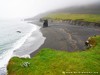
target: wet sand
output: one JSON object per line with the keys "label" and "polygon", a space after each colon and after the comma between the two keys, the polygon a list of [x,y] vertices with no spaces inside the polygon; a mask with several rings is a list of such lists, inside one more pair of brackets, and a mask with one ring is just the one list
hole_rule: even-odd
{"label": "wet sand", "polygon": [[[62,22],[62,23],[53,22],[49,22],[49,27],[45,28],[42,28],[40,29],[44,37],[46,37],[46,39],[43,45],[37,50],[30,54],[31,58],[32,57],[38,53],[36,52],[38,52],[43,48],[50,48],[58,50],[70,51],[69,52],[80,50],[81,51],[85,49],[85,45],[84,43],[88,38],[88,37],[96,35],[100,35],[100,28],[93,28],[92,26],[92,28],[81,26],[70,25]],[[42,23],[39,22],[35,24],[38,24],[36,25],[42,26]]]}

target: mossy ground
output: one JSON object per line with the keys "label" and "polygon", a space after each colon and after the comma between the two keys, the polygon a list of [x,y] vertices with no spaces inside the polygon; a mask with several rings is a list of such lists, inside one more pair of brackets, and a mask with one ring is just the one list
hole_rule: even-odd
{"label": "mossy ground", "polygon": [[100,23],[100,14],[73,14],[61,13],[58,13],[54,14],[50,14],[43,18],[49,19],[60,20],[70,20],[68,19],[73,20],[80,20],[90,22]]}
{"label": "mossy ground", "polygon": [[[95,38],[96,45],[95,43],[95,47],[90,48],[85,51],[69,52],[60,51],[47,48],[43,49],[34,57],[30,59],[28,58],[22,58],[14,57],[10,60],[7,68],[8,72],[8,75],[99,75],[97,74],[93,74],[95,73],[90,74],[86,73],[88,74],[68,74],[64,72],[100,72],[100,36],[95,36],[97,37],[92,37],[93,41]],[[24,62],[29,62],[30,64],[30,66],[28,67],[23,67],[20,65]]]}

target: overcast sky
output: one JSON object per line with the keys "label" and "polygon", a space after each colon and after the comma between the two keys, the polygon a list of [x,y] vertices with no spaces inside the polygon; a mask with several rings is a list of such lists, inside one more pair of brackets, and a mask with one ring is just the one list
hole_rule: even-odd
{"label": "overcast sky", "polygon": [[0,19],[3,19],[16,18],[28,17],[32,17],[43,12],[44,12],[60,8],[65,7],[76,5],[79,5],[93,3],[99,1],[100,3],[100,0],[0,0]]}

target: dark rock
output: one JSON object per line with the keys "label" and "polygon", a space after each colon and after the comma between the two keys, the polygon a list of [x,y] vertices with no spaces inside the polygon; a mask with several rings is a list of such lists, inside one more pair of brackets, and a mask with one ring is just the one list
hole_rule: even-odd
{"label": "dark rock", "polygon": [[48,20],[44,20],[43,27],[48,27]]}
{"label": "dark rock", "polygon": [[21,33],[21,31],[17,31],[17,33]]}
{"label": "dark rock", "polygon": [[97,27],[100,27],[100,24],[99,23],[95,23],[96,28]]}

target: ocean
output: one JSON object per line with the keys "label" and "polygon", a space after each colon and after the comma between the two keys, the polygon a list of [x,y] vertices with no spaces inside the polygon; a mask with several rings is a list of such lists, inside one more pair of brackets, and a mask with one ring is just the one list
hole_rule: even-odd
{"label": "ocean", "polygon": [[[40,47],[43,43],[45,39],[42,35],[43,34],[39,31],[40,27],[36,25],[26,22],[28,21],[14,20],[3,20],[1,21],[0,19],[0,75],[5,75],[7,72],[6,68],[9,61],[11,57],[16,56],[20,56],[18,57],[28,55],[32,52]],[[27,41],[27,39],[29,40],[30,37],[30,42],[29,41],[27,42],[30,43],[31,43],[31,41],[36,44],[36,41],[42,40],[40,44],[38,43],[37,42],[38,46],[37,44],[34,48],[33,46],[33,51],[30,51],[30,52],[26,50],[27,51],[23,50],[21,52],[20,47],[26,42],[27,44],[26,39]],[[36,35],[31,36],[34,32]],[[29,44],[28,44],[27,48],[28,47],[31,47],[29,46],[30,44]],[[18,49],[18,53],[17,51]],[[25,54],[22,54],[23,53]]]}

